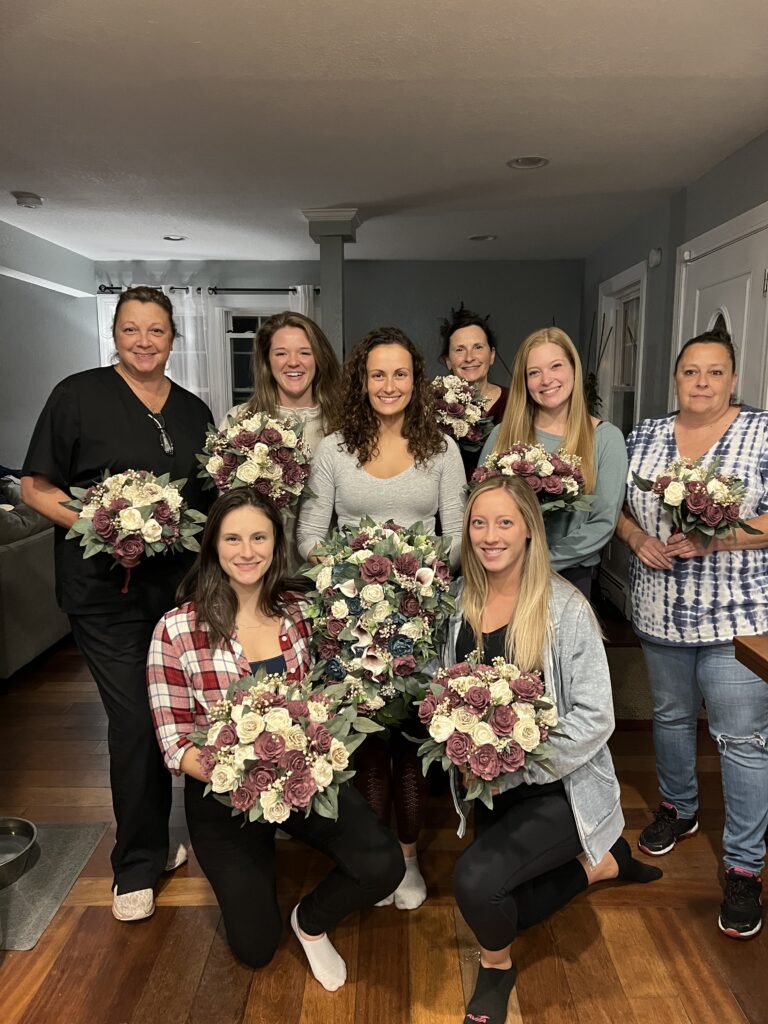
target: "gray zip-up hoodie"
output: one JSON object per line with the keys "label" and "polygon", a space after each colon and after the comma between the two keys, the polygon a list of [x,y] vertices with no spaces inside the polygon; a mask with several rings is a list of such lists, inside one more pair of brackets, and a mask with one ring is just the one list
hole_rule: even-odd
{"label": "gray zip-up hoodie", "polygon": [[[584,851],[590,863],[596,864],[621,835],[624,824],[620,803],[620,789],[606,742],[614,730],[614,715],[609,671],[604,648],[596,623],[584,598],[568,583],[553,574],[550,601],[550,641],[545,655],[544,677],[547,693],[554,698],[558,712],[558,725],[549,735],[552,752],[548,759],[553,773],[534,762],[510,777],[507,789],[522,783],[541,784],[562,778]],[[460,589],[456,612],[450,619],[442,663],[447,667],[456,663],[456,644],[462,619]],[[462,820],[461,835],[469,806],[459,795],[456,770],[451,770],[451,786],[457,810]]]}

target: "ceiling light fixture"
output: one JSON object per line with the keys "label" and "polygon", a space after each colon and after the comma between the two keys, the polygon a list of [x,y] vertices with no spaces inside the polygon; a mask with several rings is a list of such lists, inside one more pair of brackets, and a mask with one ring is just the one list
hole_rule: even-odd
{"label": "ceiling light fixture", "polygon": [[498,236],[494,234],[478,234],[470,236],[468,240],[478,242],[488,242],[493,241],[498,239]]}
{"label": "ceiling light fixture", "polygon": [[523,170],[539,169],[544,167],[549,164],[549,160],[543,156],[520,156],[507,161],[506,166],[512,169]]}
{"label": "ceiling light fixture", "polygon": [[174,242],[178,242],[183,241],[188,239],[188,236],[184,236],[176,234],[171,234],[163,236],[163,240]]}
{"label": "ceiling light fixture", "polygon": [[38,209],[42,207],[44,201],[42,197],[34,193],[25,191],[12,191],[10,194],[14,197],[18,206],[30,209]]}

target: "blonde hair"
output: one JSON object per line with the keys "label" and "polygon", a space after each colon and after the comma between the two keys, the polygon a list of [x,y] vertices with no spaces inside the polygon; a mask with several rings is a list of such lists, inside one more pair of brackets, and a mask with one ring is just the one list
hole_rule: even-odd
{"label": "blonde hair", "polygon": [[512,369],[509,396],[493,452],[505,451],[518,442],[535,443],[535,417],[538,407],[530,395],[527,384],[527,363],[531,350],[545,343],[555,344],[563,351],[573,370],[574,384],[569,404],[566,431],[561,444],[568,452],[581,457],[581,468],[587,493],[593,493],[596,481],[596,470],[594,456],[594,426],[585,400],[582,369],[579,355],[569,336],[558,328],[552,327],[539,330],[529,335],[518,349]]}
{"label": "blonde hair", "polygon": [[322,330],[314,321],[300,313],[287,311],[272,316],[261,325],[255,337],[252,358],[252,375],[254,383],[254,390],[247,404],[247,414],[263,412],[271,416],[276,416],[278,401],[278,392],[269,361],[272,338],[277,331],[285,327],[297,328],[304,332],[312,350],[316,366],[315,377],[312,384],[313,397],[321,410],[324,434],[332,433],[336,426],[336,415],[341,378],[341,370],[334,351]]}
{"label": "blonde hair", "polygon": [[506,658],[525,671],[542,671],[550,623],[549,599],[552,576],[543,519],[538,500],[529,486],[518,477],[498,476],[481,483],[471,492],[465,510],[462,534],[461,559],[463,576],[462,609],[464,617],[474,633],[478,650],[483,652],[482,618],[488,595],[487,574],[470,540],[469,526],[474,505],[480,495],[496,489],[503,489],[512,497],[525,523],[529,536],[524,557],[519,593],[515,610],[507,628],[505,640]]}

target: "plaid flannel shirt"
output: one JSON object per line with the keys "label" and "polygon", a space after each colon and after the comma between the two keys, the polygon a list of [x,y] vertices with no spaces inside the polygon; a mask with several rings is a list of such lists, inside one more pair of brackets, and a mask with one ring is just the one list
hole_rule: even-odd
{"label": "plaid flannel shirt", "polygon": [[[197,628],[194,605],[188,603],[165,614],[156,627],[149,648],[147,667],[149,701],[156,733],[166,765],[175,774],[180,774],[180,762],[189,743],[189,734],[199,728],[208,728],[207,710],[210,705],[223,698],[232,682],[251,674],[250,664],[236,636],[223,646],[211,648],[205,627]],[[309,645],[309,626],[302,613],[302,605],[288,602],[280,627],[279,640],[289,679],[299,681],[308,673],[312,660]]]}

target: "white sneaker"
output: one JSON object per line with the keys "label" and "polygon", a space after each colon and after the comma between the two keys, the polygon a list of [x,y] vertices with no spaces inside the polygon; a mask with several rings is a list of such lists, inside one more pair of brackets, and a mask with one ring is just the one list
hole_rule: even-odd
{"label": "white sneaker", "polygon": [[150,917],[154,912],[155,907],[153,889],[144,889],[118,895],[116,885],[113,890],[113,902],[112,911],[115,918],[120,921],[138,921]]}
{"label": "white sneaker", "polygon": [[184,864],[188,859],[188,850],[184,843],[179,843],[175,850],[169,849],[168,859],[165,866],[164,871],[169,872],[178,868]]}

